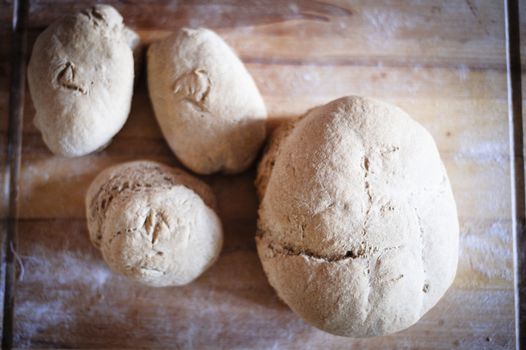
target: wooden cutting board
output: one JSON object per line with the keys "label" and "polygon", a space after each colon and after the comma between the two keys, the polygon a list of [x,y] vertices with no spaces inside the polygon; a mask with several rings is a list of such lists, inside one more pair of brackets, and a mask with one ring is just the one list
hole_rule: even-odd
{"label": "wooden cutting board", "polygon": [[[25,98],[16,253],[20,258],[14,290],[14,315],[11,327],[15,347],[93,347],[263,348],[450,349],[513,349],[515,340],[510,164],[504,12],[503,2],[479,0],[423,1],[218,1],[110,1],[147,44],[182,26],[205,26],[214,29],[238,52],[262,92],[270,115],[269,128],[310,108],[345,95],[355,94],[379,98],[400,105],[431,132],[437,143],[453,187],[461,223],[460,257],[456,281],[442,300],[413,327],[394,335],[369,339],[351,339],[333,336],[307,325],[280,302],[265,277],[256,254],[254,240],[258,205],[253,185],[254,169],[238,176],[204,176],[217,195],[225,231],[225,244],[218,262],[200,278],[186,287],[157,289],[137,285],[113,273],[104,265],[100,253],[89,243],[85,221],[83,198],[87,186],[99,171],[112,164],[135,159],[152,159],[175,165],[179,164],[163,140],[148,99],[143,68],[136,85],[130,119],[108,148],[94,155],[69,160],[51,155],[32,123],[35,112],[27,91]],[[28,24],[30,50],[37,35],[58,16],[88,7],[93,1],[34,1],[30,1]],[[8,82],[10,45],[2,45],[0,53],[0,113],[7,116]],[[9,42],[11,1],[0,2],[1,42]],[[7,122],[1,118],[2,146],[7,138]],[[7,195],[3,195],[4,216]]]}

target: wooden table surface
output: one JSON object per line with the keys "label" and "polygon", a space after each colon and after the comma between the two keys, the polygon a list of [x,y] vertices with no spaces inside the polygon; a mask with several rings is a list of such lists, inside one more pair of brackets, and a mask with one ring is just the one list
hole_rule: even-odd
{"label": "wooden table surface", "polygon": [[[218,262],[196,281],[185,287],[156,289],[137,285],[111,272],[88,239],[83,202],[84,192],[96,173],[111,164],[136,159],[153,159],[174,165],[179,164],[161,136],[148,99],[143,68],[136,84],[130,119],[105,151],[92,155],[68,160],[50,154],[32,123],[35,112],[27,91],[25,97],[21,155],[21,166],[19,178],[18,225],[13,247],[21,261],[16,266],[16,282],[5,287],[13,292],[12,321],[3,326],[15,347],[122,347],[351,349],[512,349],[515,345],[514,276],[512,197],[504,5],[502,1],[477,0],[423,1],[218,1],[110,1],[147,44],[182,26],[205,26],[214,29],[238,52],[262,92],[270,115],[269,128],[312,107],[349,94],[376,97],[399,105],[427,128],[435,138],[452,183],[460,219],[460,257],[456,280],[443,299],[414,326],[398,334],[370,339],[351,339],[329,335],[304,323],[281,302],[267,282],[256,254],[254,239],[258,204],[253,185],[255,169],[237,176],[204,176],[216,193],[225,230],[225,244]],[[0,128],[2,180],[7,179],[7,124],[10,70],[12,1],[0,0]],[[41,30],[61,15],[89,7],[92,1],[32,1],[28,2],[28,53]],[[8,217],[8,186],[0,205],[2,217]],[[3,296],[5,272],[2,268],[1,290]],[[9,231],[4,221],[0,229]]]}

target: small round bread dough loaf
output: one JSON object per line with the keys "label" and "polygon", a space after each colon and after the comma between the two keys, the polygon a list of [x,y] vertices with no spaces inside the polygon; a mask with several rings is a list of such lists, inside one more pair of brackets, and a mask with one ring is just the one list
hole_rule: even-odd
{"label": "small round bread dough loaf", "polygon": [[28,83],[36,113],[34,123],[41,132],[44,142],[54,154],[70,157],[86,155],[106,146],[125,123],[130,110],[134,77],[134,62],[132,50],[138,44],[138,36],[123,24],[123,19],[113,7],[106,5],[97,5],[74,15],[68,15],[50,25],[36,40],[28,67]]}
{"label": "small round bread dough loaf", "polygon": [[389,334],[409,327],[438,302],[453,281],[456,271],[458,256],[458,221],[455,203],[448,178],[432,136],[419,124],[397,107],[367,98],[345,97],[309,111],[305,116],[279,129],[259,167],[257,184],[261,199],[256,241],[259,256],[270,283],[284,302],[306,321],[327,332],[348,337],[365,337]]}
{"label": "small round bread dough loaf", "polygon": [[86,214],[90,238],[94,245],[100,249],[105,260],[111,269],[142,283],[153,286],[175,286],[187,284],[195,279],[214,263],[218,256],[222,245],[222,232],[221,223],[215,212],[215,198],[210,188],[202,182],[180,170],[150,161],[135,161],[114,166],[102,171],[91,184],[86,195]]}
{"label": "small round bread dough loaf", "polygon": [[176,33],[150,46],[147,56],[148,80],[149,92],[155,114],[164,136],[170,147],[183,164],[195,172],[205,174],[221,171],[225,173],[237,173],[246,169],[252,162],[265,138],[267,113],[264,103],[255,83],[243,64],[228,45],[215,33],[206,29],[192,29],[184,28]]}

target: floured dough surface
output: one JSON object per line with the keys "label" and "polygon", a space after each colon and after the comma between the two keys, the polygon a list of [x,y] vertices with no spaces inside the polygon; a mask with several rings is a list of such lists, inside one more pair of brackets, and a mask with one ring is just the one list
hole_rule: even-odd
{"label": "floured dough surface", "polygon": [[181,170],[150,161],[135,161],[110,167],[99,174],[89,187],[86,197],[86,211],[89,232],[92,243],[100,249],[106,262],[113,270],[140,282],[154,286],[184,285],[195,279],[217,259],[222,245],[222,230],[220,221],[215,212],[215,198],[209,187],[205,184]]}
{"label": "floured dough surface", "polygon": [[182,170],[177,168],[167,166],[158,162],[148,161],[133,161],[110,167],[101,172],[93,181],[88,190],[86,197],[87,222],[90,234],[90,239],[95,246],[100,247],[100,242],[102,238],[102,224],[106,216],[106,212],[112,201],[118,196],[132,192],[142,192],[153,188],[166,190],[179,185],[185,186],[197,193],[207,206],[214,210],[216,209],[215,197],[212,191],[206,184]]}
{"label": "floured dough surface", "polygon": [[197,173],[208,174],[221,171],[227,173],[237,173],[246,169],[252,162],[265,138],[267,112],[262,98],[252,78],[242,63],[230,47],[215,33],[204,28],[195,29],[183,28],[176,33],[150,46],[147,56],[148,80],[149,93],[157,120],[170,147],[179,159],[189,168]]}
{"label": "floured dough surface", "polygon": [[128,28],[124,26],[122,17],[113,7],[106,5],[97,5],[74,15],[68,15],[49,26],[36,40],[28,67],[28,83],[36,113],[34,123],[41,132],[44,142],[53,153],[69,157],[80,156],[93,152],[107,145],[124,124],[130,111],[134,77],[134,62],[132,49],[138,45],[138,36]]}
{"label": "floured dough surface", "polygon": [[262,200],[259,213],[257,244],[258,252],[269,281],[279,295],[294,311],[311,324],[330,333],[353,337],[363,337],[388,334],[402,330],[417,322],[443,295],[454,279],[458,257],[458,221],[455,203],[447,175],[432,137],[424,128],[398,108],[375,100],[358,97],[345,97],[309,111],[304,117],[279,129],[259,167],[257,186]]}

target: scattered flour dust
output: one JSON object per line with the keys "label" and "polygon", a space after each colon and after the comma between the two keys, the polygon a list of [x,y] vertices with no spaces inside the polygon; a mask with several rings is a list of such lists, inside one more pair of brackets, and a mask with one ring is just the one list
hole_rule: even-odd
{"label": "scattered flour dust", "polygon": [[485,227],[481,224],[477,223],[467,222],[461,227],[460,246],[459,274],[464,275],[469,279],[468,283],[475,283],[479,285],[487,284],[487,280],[497,280],[497,283],[511,284],[513,280],[513,263],[511,229],[511,221],[496,221]]}
{"label": "scattered flour dust", "polygon": [[470,69],[467,65],[463,64],[462,64],[457,67],[457,74],[458,76],[461,81],[466,81],[469,77],[470,72],[472,71]]}
{"label": "scattered flour dust", "polygon": [[[58,327],[66,333],[70,325],[75,323],[77,316],[72,305],[76,305],[80,292],[82,292],[82,299],[89,298],[102,293],[102,289],[111,275],[111,271],[104,265],[101,258],[96,256],[92,250],[86,251],[73,250],[66,248],[54,250],[35,242],[28,254],[21,256],[25,272],[23,279],[18,281],[17,296],[15,307],[15,327],[19,330],[15,336],[15,344],[19,347],[31,347],[31,339],[38,339],[38,334]],[[37,288],[43,286],[48,288]]]}
{"label": "scattered flour dust", "polygon": [[[26,271],[31,271],[27,276],[27,282],[45,282],[49,284],[63,285],[76,284],[80,284],[92,290],[100,289],[111,275],[110,271],[102,261],[102,260],[90,251],[88,252],[69,250],[52,250],[42,245],[35,244],[29,256],[22,256]],[[56,271],[57,266],[61,269]]]}
{"label": "scattered flour dust", "polygon": [[478,130],[467,130],[458,136],[459,142],[458,148],[454,155],[453,159],[456,161],[460,161],[469,160],[481,163],[490,163],[494,162],[503,167],[509,167],[509,143],[508,134],[501,134],[508,131],[504,130],[494,130],[491,136],[477,134]]}
{"label": "scattered flour dust", "polygon": [[398,31],[402,29],[413,29],[427,26],[426,19],[422,16],[414,16],[402,12],[389,9],[369,8],[365,8],[362,14],[364,18],[372,27],[383,35],[388,38],[395,37]]}
{"label": "scattered flour dust", "polygon": [[26,348],[31,347],[31,340],[40,332],[47,329],[53,329],[58,326],[63,329],[64,325],[70,323],[70,317],[67,316],[65,310],[64,303],[60,298],[44,303],[40,301],[27,300],[16,304],[15,313],[15,326],[18,330],[14,337],[14,344],[18,347]]}

